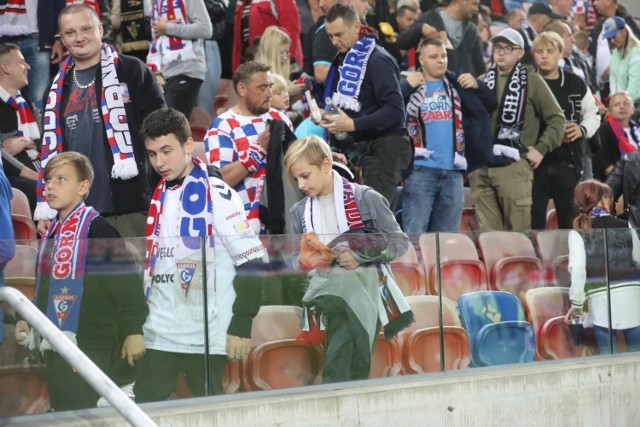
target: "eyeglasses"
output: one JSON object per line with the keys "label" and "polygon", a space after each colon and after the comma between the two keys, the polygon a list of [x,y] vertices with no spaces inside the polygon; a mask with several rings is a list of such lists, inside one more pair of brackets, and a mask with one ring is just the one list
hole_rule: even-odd
{"label": "eyeglasses", "polygon": [[521,49],[520,47],[516,46],[507,45],[507,46],[494,45],[493,48],[493,52],[496,53],[501,53],[510,54],[515,50]]}

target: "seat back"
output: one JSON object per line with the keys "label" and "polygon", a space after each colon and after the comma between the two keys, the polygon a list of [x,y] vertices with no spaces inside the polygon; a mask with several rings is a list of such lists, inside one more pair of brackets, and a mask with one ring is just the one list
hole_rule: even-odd
{"label": "seat back", "polygon": [[507,231],[487,231],[479,235],[478,240],[479,246],[488,272],[492,270],[493,266],[501,259],[514,256],[522,256],[537,257],[531,240],[525,235],[519,232]]}
{"label": "seat back", "polygon": [[[415,322],[403,330],[401,334],[406,334],[425,327],[438,327],[440,323],[439,304],[439,297],[432,295],[420,295],[416,296],[410,296],[406,297],[407,302],[410,306],[414,314]],[[454,303],[446,298],[442,298],[442,315],[443,325],[448,326],[461,326],[460,320]]]}
{"label": "seat back", "polygon": [[192,136],[195,141],[203,141],[210,126],[212,122],[212,118],[210,116],[205,110],[197,106],[193,108],[189,121]]}
{"label": "seat back", "polygon": [[414,247],[410,244],[407,251],[402,255],[393,260],[390,264],[391,269],[397,285],[405,296],[412,295],[424,295],[426,292],[426,286],[422,267],[420,264]]}
{"label": "seat back", "polygon": [[472,360],[472,366],[482,366],[482,364],[478,359],[478,348],[480,344],[480,332],[487,326],[498,324],[507,321],[518,321],[522,322],[525,320],[523,308],[516,296],[508,292],[500,291],[480,291],[462,295],[459,299],[458,304],[462,325],[469,335]]}
{"label": "seat back", "polygon": [[420,235],[419,246],[425,268],[428,290],[429,294],[435,295],[439,293],[437,278],[437,256],[436,243],[439,243],[440,265],[440,288],[445,297],[456,302],[461,294],[487,289],[486,269],[479,259],[475,245],[469,236],[461,233],[439,233],[438,242],[434,233]]}
{"label": "seat back", "polygon": [[16,253],[13,259],[8,262],[4,269],[5,285],[19,289],[28,298],[33,301],[36,277],[36,270],[38,254],[36,249],[30,246],[16,245]]}
{"label": "seat back", "polygon": [[473,357],[480,366],[492,366],[506,364],[533,362],[535,354],[535,336],[533,328],[530,323],[523,321],[506,321],[495,324],[488,325],[482,328],[479,333],[477,339],[476,346],[473,351]]}
{"label": "seat back", "polygon": [[194,139],[193,146],[193,157],[197,157],[201,159],[202,161],[206,162],[207,160],[206,153],[205,144],[202,140],[196,141]]}
{"label": "seat back", "polygon": [[44,365],[18,366],[0,366],[0,418],[13,416],[46,413],[50,408],[48,397],[47,379]]}
{"label": "seat back", "polygon": [[[559,258],[567,256],[569,252],[568,245],[568,238],[570,230],[548,230],[538,232],[535,238],[537,250],[540,257],[546,270],[547,285],[564,286],[566,275],[559,277],[555,275],[554,267],[560,264]],[[558,283],[562,280],[563,284]]]}
{"label": "seat back", "polygon": [[251,337],[251,346],[254,347],[267,342],[279,340],[296,338],[301,331],[300,325],[302,314],[302,308],[294,306],[272,305],[274,306],[262,306],[253,321]]}
{"label": "seat back", "polygon": [[12,188],[13,193],[13,197],[11,201],[11,213],[16,214],[23,215],[29,218],[33,217],[32,216],[28,199],[24,192],[16,188]]}

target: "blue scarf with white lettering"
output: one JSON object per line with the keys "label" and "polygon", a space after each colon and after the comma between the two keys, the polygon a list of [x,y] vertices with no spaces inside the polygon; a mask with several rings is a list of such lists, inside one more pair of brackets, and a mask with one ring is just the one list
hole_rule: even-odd
{"label": "blue scarf with white lettering", "polygon": [[[376,37],[367,35],[359,39],[344,56],[339,53],[334,60],[329,71],[325,84],[325,99],[330,99],[332,104],[337,107],[357,112],[361,109],[361,105],[358,99],[366,71],[369,58],[376,45]],[[339,79],[334,92],[334,84],[337,74],[339,74]]]}
{"label": "blue scarf with white lettering", "polygon": [[[192,160],[195,165],[182,183],[182,194],[180,198],[180,210],[178,214],[180,219],[180,226],[179,235],[174,237],[182,237],[182,242],[186,248],[196,249],[200,248],[200,240],[193,237],[200,237],[213,236],[213,227],[212,220],[213,206],[208,171],[205,163],[195,156]],[[149,208],[145,235],[147,236],[145,271],[144,275],[145,289],[145,296],[148,300],[150,293],[154,268],[160,246],[159,240],[161,225],[161,217],[163,213],[167,183],[165,179],[161,179],[153,194]],[[189,289],[184,289],[186,294]]]}
{"label": "blue scarf with white lettering", "polygon": [[[76,334],[78,329],[87,255],[89,243],[89,229],[92,222],[99,214],[96,210],[80,202],[69,214],[65,220],[61,222],[57,216],[47,231],[46,236],[39,255],[38,270],[35,296],[37,304],[42,277],[50,274],[46,310],[46,315],[60,330]],[[52,236],[54,239],[52,252],[45,250]]]}

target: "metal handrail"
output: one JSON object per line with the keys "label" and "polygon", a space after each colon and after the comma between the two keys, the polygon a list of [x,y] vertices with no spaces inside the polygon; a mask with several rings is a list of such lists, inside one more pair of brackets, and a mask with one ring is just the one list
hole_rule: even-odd
{"label": "metal handrail", "polygon": [[0,302],[6,302],[13,307],[32,328],[37,330],[43,338],[47,340],[59,355],[65,359],[85,380],[95,390],[111,404],[133,427],[157,427],[156,423],[143,411],[103,372],[74,344],[34,305],[18,290],[5,286],[0,288]]}

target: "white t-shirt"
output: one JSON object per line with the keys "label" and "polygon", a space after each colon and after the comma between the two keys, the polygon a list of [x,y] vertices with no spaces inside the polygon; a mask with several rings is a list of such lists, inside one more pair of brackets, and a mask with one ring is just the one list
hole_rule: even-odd
{"label": "white t-shirt", "polygon": [[598,84],[602,83],[602,76],[605,70],[609,67],[611,60],[611,53],[608,41],[607,39],[603,37],[603,31],[598,36],[597,41],[596,64],[596,80]]}
{"label": "white t-shirt", "polygon": [[[163,211],[160,217],[159,248],[153,272],[149,304],[150,313],[144,326],[145,346],[151,349],[182,353],[204,353],[204,320],[202,274],[202,261],[201,238],[178,238],[180,227],[180,209],[184,186],[166,190]],[[249,226],[240,197],[222,180],[210,177],[213,214],[212,222],[214,237],[206,240],[210,245],[206,250],[209,334],[210,354],[226,354],[226,334],[232,315],[232,306],[236,296],[233,286],[235,266],[263,256],[263,246]]]}

